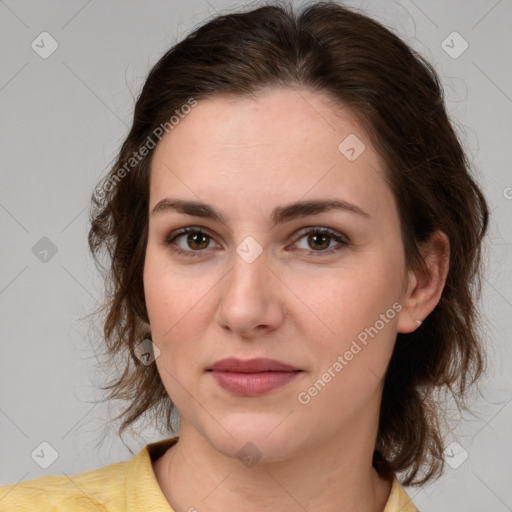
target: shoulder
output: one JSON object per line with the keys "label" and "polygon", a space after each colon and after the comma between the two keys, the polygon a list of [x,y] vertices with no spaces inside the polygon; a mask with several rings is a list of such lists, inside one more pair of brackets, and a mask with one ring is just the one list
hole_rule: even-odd
{"label": "shoulder", "polygon": [[400,482],[394,474],[393,478],[391,491],[387,502],[383,512],[420,512],[413,503],[411,499]]}
{"label": "shoulder", "polygon": [[73,475],[45,476],[11,485],[0,487],[0,512],[27,512],[40,511],[51,512],[121,512],[129,510],[147,510],[172,512],[159,486],[153,471],[152,461],[161,455],[178,440],[178,436],[146,445],[139,453],[127,462],[116,462],[98,469]]}
{"label": "shoulder", "polygon": [[118,462],[98,469],[74,475],[45,476],[6,486],[0,487],[0,512],[21,512],[39,510],[50,510],[54,512],[63,512],[79,510],[85,512],[103,510],[122,510],[121,507],[126,487],[126,474],[127,462]]}

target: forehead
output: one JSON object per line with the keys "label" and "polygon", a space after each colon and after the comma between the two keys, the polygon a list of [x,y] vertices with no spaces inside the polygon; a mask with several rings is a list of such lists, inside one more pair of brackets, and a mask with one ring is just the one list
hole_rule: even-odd
{"label": "forehead", "polygon": [[253,96],[215,96],[201,100],[165,135],[155,149],[151,166],[150,208],[166,195],[180,195],[192,199],[243,204],[252,204],[257,209],[270,202],[277,204],[295,201],[304,197],[339,197],[359,203],[367,211],[386,207],[385,201],[393,200],[385,178],[383,161],[373,148],[356,116],[327,95],[303,89],[285,88],[273,88]]}

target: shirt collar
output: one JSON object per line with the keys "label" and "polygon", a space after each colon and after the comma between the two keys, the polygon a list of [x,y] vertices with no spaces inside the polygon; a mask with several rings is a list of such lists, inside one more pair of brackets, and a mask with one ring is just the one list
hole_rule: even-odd
{"label": "shirt collar", "polygon": [[[154,512],[173,512],[157,481],[153,468],[152,462],[178,441],[179,435],[175,437],[148,444],[128,463],[127,472],[127,510],[150,510]],[[390,494],[383,512],[419,512],[412,502],[405,490],[394,474]]]}

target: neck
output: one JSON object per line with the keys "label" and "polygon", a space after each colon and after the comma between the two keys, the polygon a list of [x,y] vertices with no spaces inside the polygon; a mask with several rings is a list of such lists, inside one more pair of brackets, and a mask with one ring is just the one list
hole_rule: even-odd
{"label": "neck", "polygon": [[324,512],[383,512],[391,489],[391,482],[380,477],[372,465],[372,459],[376,436],[375,422],[366,417],[362,417],[358,423],[345,431],[298,448],[293,455],[283,460],[269,462],[261,461],[251,466],[244,465],[240,460],[227,456],[218,450],[187,422],[182,420],[178,442],[154,463],[155,473],[165,496],[176,512],[198,511],[205,512],[218,512],[235,509],[253,512],[269,509],[269,505],[274,509],[283,509],[291,512],[309,510]]}

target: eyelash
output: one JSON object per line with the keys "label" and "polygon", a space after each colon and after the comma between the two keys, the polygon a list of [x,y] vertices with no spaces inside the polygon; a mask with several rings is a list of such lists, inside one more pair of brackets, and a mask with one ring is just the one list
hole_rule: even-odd
{"label": "eyelash", "polygon": [[[328,228],[312,227],[314,228],[304,228],[297,233],[298,238],[296,239],[295,244],[297,242],[305,236],[312,234],[319,234],[328,236],[333,240],[341,244],[338,247],[324,250],[313,251],[309,251],[307,255],[315,257],[329,255],[339,252],[344,247],[349,245],[348,241],[335,231]],[[165,238],[164,243],[167,246],[175,245],[174,241],[181,236],[190,233],[202,234],[210,239],[214,239],[202,228],[193,226],[173,231]],[[200,256],[206,249],[198,250],[184,250],[176,246],[170,250],[187,257],[196,257]]]}

